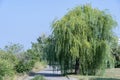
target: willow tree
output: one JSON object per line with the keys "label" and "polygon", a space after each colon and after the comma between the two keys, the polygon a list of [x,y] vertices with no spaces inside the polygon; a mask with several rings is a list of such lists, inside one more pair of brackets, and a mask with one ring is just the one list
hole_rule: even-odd
{"label": "willow tree", "polygon": [[111,45],[114,38],[114,34],[112,30],[116,25],[116,23],[113,18],[109,14],[104,11],[100,11],[99,9],[93,8],[89,5],[85,5],[83,6],[79,6],[72,9],[64,16],[60,19],[53,22],[52,27],[53,32],[52,33],[51,37],[47,40],[49,40],[47,51],[48,50],[47,54],[48,58],[47,58],[51,65],[53,65],[57,64],[57,67],[59,67],[62,73],[63,74],[72,73],[73,71],[74,70],[76,74],[84,74],[82,75],[90,74],[94,75],[99,73],[100,71],[105,69],[107,65],[108,60],[110,64],[114,62],[114,61],[111,54]]}

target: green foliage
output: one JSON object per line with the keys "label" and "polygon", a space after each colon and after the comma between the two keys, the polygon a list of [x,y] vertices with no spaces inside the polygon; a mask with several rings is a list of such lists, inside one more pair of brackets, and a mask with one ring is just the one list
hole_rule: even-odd
{"label": "green foliage", "polygon": [[24,52],[23,51],[23,46],[20,44],[15,44],[11,43],[11,44],[5,46],[5,48],[4,48],[6,52],[16,54]]}
{"label": "green foliage", "polygon": [[3,79],[4,80],[5,77],[7,76],[12,77],[14,76],[15,70],[15,68],[14,70],[15,66],[18,62],[18,61],[15,55],[10,53],[8,53],[4,51],[0,50],[0,80],[2,80]]}
{"label": "green foliage", "polygon": [[11,53],[5,52],[7,51],[0,50],[0,80],[13,80],[13,78],[15,74],[16,70],[15,71],[15,66],[16,66],[19,60],[17,59],[16,55],[15,55]]}
{"label": "green foliage", "polygon": [[6,60],[1,60],[0,58],[0,77],[2,78],[6,76],[12,76],[14,74],[12,62],[11,64],[10,62]]}
{"label": "green foliage", "polygon": [[19,61],[19,62],[15,67],[16,71],[19,73],[25,73],[31,71],[33,67],[35,62],[31,60],[27,60],[29,61]]}
{"label": "green foliage", "polygon": [[35,76],[32,80],[47,80],[43,77],[44,76],[39,75]]}
{"label": "green foliage", "polygon": [[0,51],[0,59],[2,60],[6,60],[10,62],[10,64],[11,62],[13,66],[14,65],[15,66],[18,62],[19,61],[16,56],[15,54],[14,56],[14,54],[3,51]]}
{"label": "green foliage", "polygon": [[[6,51],[2,50],[0,52],[0,57],[1,61],[5,60],[9,62],[11,65],[12,66],[13,66],[14,73],[15,72],[21,73],[30,72],[28,71],[32,70],[33,67],[35,62],[35,59],[31,59],[30,57],[32,56],[33,58],[33,55],[28,55],[27,52],[24,52],[23,54],[22,50],[22,46],[21,48],[18,44],[14,44],[14,45],[7,46],[5,50]],[[13,54],[15,53],[20,53],[18,54]]]}
{"label": "green foliage", "polygon": [[31,49],[27,50],[27,51],[24,55],[26,59],[31,60],[33,60],[40,61],[40,56],[41,56],[39,51],[39,53],[32,49]]}
{"label": "green foliage", "polygon": [[74,8],[67,13],[64,17],[59,20],[54,21],[52,25],[52,29],[53,29],[52,35],[48,38],[48,41],[46,49],[47,55],[47,59],[51,65],[58,64],[57,66],[60,67],[62,74],[66,74],[73,71],[73,65],[75,65],[76,66],[75,71],[76,69],[78,70],[80,74],[89,75],[89,74],[93,75],[97,74],[101,71],[104,71],[105,67],[106,68],[108,60],[112,65],[114,62],[113,56],[111,54],[111,46],[113,41],[115,37],[113,34],[112,29],[116,26],[116,22],[113,20],[112,16],[104,11],[101,11],[97,9],[92,8],[90,5],[85,5],[83,6],[79,6]]}
{"label": "green foliage", "polygon": [[45,51],[47,44],[46,46],[47,42],[47,38],[44,34],[42,35],[37,39],[37,43],[33,43],[32,46],[33,50],[41,56],[39,57],[42,62],[42,60],[45,61],[46,57],[46,53],[45,55],[46,49]]}
{"label": "green foliage", "polygon": [[31,49],[29,49],[25,52],[23,54],[17,55],[19,59],[19,63],[17,64],[15,68],[18,73],[22,73],[31,71],[34,66],[35,63],[39,61],[42,61],[43,59],[42,55],[43,57],[43,41],[45,41],[41,39],[44,39],[40,37],[38,40],[40,42],[34,43],[32,43],[32,45]]}
{"label": "green foliage", "polygon": [[3,76],[0,75],[0,80],[3,80]]}
{"label": "green foliage", "polygon": [[32,45],[31,49],[27,50],[27,52],[25,54],[26,59],[34,60],[39,61],[44,61],[46,57],[45,54],[46,41],[47,37],[46,39],[45,35],[43,35],[38,38],[36,43],[32,43]]}
{"label": "green foliage", "polygon": [[120,45],[119,45],[113,49],[113,53],[115,58],[115,66],[116,68],[120,68]]}
{"label": "green foliage", "polygon": [[[28,50],[25,52],[23,50],[23,46],[19,44],[12,44],[5,46],[5,48],[3,51],[1,48],[0,53],[0,80],[2,80],[4,78],[4,80],[7,76],[7,78],[12,75],[12,74],[16,72],[19,73],[27,73],[33,69],[34,65],[36,62],[41,62],[39,61],[43,58],[41,58],[41,54],[43,49],[41,46],[41,44],[36,43],[32,43],[32,48]],[[5,78],[3,77],[5,76]]]}

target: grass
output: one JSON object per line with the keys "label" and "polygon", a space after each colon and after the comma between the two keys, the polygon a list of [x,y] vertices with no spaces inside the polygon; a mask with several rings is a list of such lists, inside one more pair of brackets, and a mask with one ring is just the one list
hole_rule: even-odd
{"label": "grass", "polygon": [[75,75],[70,75],[70,77],[74,77],[80,80],[120,80],[120,68],[114,68],[116,69],[112,68],[114,69],[106,69],[106,70],[103,76],[89,76]]}
{"label": "grass", "polygon": [[[19,74],[16,74],[13,80],[23,80],[29,76],[26,74],[21,74],[23,73]],[[6,80],[7,80],[7,79],[6,78]]]}

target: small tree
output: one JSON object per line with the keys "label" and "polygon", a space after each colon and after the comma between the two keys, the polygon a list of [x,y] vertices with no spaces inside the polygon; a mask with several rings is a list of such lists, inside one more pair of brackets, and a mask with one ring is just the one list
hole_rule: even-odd
{"label": "small tree", "polygon": [[[28,57],[35,60],[39,60],[40,61],[45,60],[46,56],[45,58],[45,53],[46,41],[47,39],[45,35],[43,35],[38,38],[36,43],[32,43],[32,45],[31,49],[27,50],[27,54],[25,54],[29,56]],[[27,57],[27,56],[26,55],[26,57]]]}

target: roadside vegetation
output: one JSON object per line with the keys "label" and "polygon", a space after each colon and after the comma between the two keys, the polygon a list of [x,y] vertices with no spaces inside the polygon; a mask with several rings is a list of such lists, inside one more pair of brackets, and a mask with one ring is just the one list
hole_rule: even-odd
{"label": "roadside vegetation", "polygon": [[29,72],[36,72],[41,70],[45,68],[46,63],[45,60],[43,61],[42,57],[41,57],[43,53],[42,54],[42,50],[39,49],[42,49],[38,46],[42,46],[43,48],[42,44],[37,44],[33,43],[32,46],[32,48],[26,51],[23,50],[23,46],[19,44],[12,44],[5,46],[5,48],[0,50],[0,80],[17,80],[17,78],[23,77],[25,75],[29,74]]}

